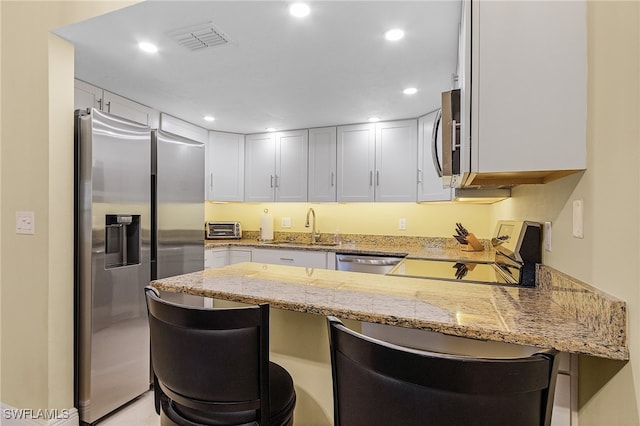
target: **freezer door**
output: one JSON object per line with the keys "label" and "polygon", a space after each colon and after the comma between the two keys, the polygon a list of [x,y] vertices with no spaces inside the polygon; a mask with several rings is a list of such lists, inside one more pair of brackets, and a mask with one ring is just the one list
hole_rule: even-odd
{"label": "freezer door", "polygon": [[157,246],[156,265],[157,274],[155,278],[159,279],[204,269],[204,161],[205,157],[204,144],[160,131],[154,131],[156,162],[155,160],[156,209],[155,214]]}
{"label": "freezer door", "polygon": [[76,140],[77,157],[76,194],[77,249],[76,300],[76,402],[82,422],[92,423],[149,389],[149,333],[143,287],[150,281],[150,182],[151,134],[149,128],[93,109],[90,114],[78,117]]}

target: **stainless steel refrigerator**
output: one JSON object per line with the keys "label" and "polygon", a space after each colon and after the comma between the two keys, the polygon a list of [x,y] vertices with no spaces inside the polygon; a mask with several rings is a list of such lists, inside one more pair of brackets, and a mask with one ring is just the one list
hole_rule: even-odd
{"label": "stainless steel refrigerator", "polygon": [[[158,277],[204,269],[203,233],[204,155],[202,144],[195,144],[201,156],[184,155],[186,145],[178,139],[160,143],[154,148],[151,128],[93,109],[89,111],[76,111],[75,132],[76,153],[75,182],[75,349],[74,353],[75,401],[82,423],[91,424],[147,391],[150,385],[149,333],[143,287],[152,279],[152,266]],[[199,194],[199,202],[185,191],[192,186],[196,186],[189,194]],[[200,231],[196,239],[194,230],[196,225]],[[152,163],[159,167],[152,171]],[[188,157],[193,163],[185,162]]]}
{"label": "stainless steel refrigerator", "polygon": [[[204,269],[204,144],[159,130],[152,130],[152,181],[153,185],[152,198],[152,279],[159,279]],[[171,293],[163,293],[163,297],[184,303],[203,306],[203,299],[190,296]]]}

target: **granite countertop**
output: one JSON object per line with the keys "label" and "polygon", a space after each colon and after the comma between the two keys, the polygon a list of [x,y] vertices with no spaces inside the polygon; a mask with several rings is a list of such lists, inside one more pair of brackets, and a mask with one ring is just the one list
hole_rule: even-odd
{"label": "granite countertop", "polygon": [[628,361],[629,356],[626,335],[626,307],[625,303],[546,266],[538,266],[538,288],[528,288],[497,285],[462,283],[426,279],[400,277],[256,263],[242,263],[154,281],[150,284],[158,289],[247,303],[268,303],[275,308],[399,326],[427,330],[455,336],[555,349],[568,352]]}
{"label": "granite countertop", "polygon": [[490,246],[489,241],[483,241],[486,247],[485,251],[464,251],[458,243],[452,238],[411,237],[379,236],[351,234],[343,236],[344,241],[340,244],[334,244],[331,236],[323,234],[317,244],[312,245],[309,241],[309,235],[305,233],[281,233],[271,242],[262,242],[252,233],[248,233],[249,235],[238,240],[205,240],[205,248],[228,247],[243,247],[281,249],[291,249],[307,251],[319,251],[341,253],[398,256],[416,259],[466,260],[480,262],[494,262],[495,252]]}

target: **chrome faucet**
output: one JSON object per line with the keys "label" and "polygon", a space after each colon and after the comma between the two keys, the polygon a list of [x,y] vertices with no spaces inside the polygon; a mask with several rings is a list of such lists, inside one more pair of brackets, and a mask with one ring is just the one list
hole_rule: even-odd
{"label": "chrome faucet", "polygon": [[306,217],[305,227],[308,228],[310,227],[310,215],[314,216],[313,217],[313,220],[311,238],[311,244],[315,244],[316,242],[316,238],[318,238],[321,236],[318,234],[316,234],[316,217],[315,212],[313,208],[309,208]]}

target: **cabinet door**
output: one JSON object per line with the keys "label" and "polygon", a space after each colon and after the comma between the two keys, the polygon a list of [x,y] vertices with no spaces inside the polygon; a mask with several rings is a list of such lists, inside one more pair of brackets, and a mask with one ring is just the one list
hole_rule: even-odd
{"label": "cabinet door", "polygon": [[479,1],[472,3],[473,34],[472,39],[473,66],[472,71],[472,170],[483,173],[521,171],[574,170],[586,168],[586,110],[587,100],[586,1],[553,2]]}
{"label": "cabinet door", "polygon": [[105,91],[104,90],[103,103],[103,111],[122,117],[141,124],[148,125],[152,124],[151,115],[152,117],[152,109],[115,94]]}
{"label": "cabinet door", "polygon": [[206,249],[204,255],[204,265],[205,269],[221,267],[225,266],[229,264],[229,249],[225,247],[223,248]]}
{"label": "cabinet door", "polygon": [[211,131],[209,134],[209,140],[206,147],[206,174],[205,178],[206,200],[223,201],[244,201],[244,163],[245,159],[244,142],[244,136],[239,134]]}
{"label": "cabinet door", "polygon": [[275,165],[276,169],[275,186],[275,200],[282,202],[307,202],[308,142],[308,130],[299,130],[297,131],[278,132],[276,135],[276,148]]}
{"label": "cabinet door", "polygon": [[164,131],[189,139],[206,144],[209,138],[209,132],[208,130],[164,113],[160,113],[160,124],[159,128]]}
{"label": "cabinet door", "polygon": [[359,125],[339,126],[337,132],[337,202],[361,202],[374,201],[374,179],[375,157],[375,124],[360,124]]}
{"label": "cabinet door", "polygon": [[103,93],[102,89],[79,80],[74,80],[74,109],[80,109],[85,110],[91,108],[100,109]]}
{"label": "cabinet door", "polygon": [[[437,122],[439,111],[435,111],[418,119],[418,201],[450,201],[452,198],[452,190],[448,187],[444,189],[442,179],[439,175],[434,160],[434,154],[441,162],[441,129]],[[434,139],[434,130],[436,131],[435,140]]]}
{"label": "cabinet door", "polygon": [[241,249],[229,248],[229,265],[233,264],[245,262],[252,262],[252,249]]}
{"label": "cabinet door", "polygon": [[415,202],[417,198],[417,120],[404,120],[390,122],[376,123],[375,188],[375,200],[385,202]]}
{"label": "cabinet door", "polygon": [[309,130],[309,154],[308,187],[308,202],[336,202],[336,158],[337,152],[336,131],[336,127],[327,127],[325,128],[315,128]]}
{"label": "cabinet door", "polygon": [[245,201],[250,202],[274,202],[275,186],[275,133],[267,133],[265,134],[254,134],[245,136]]}
{"label": "cabinet door", "polygon": [[266,249],[253,249],[252,256],[252,262],[284,265],[326,269],[327,267],[327,253],[323,252],[316,252],[296,250]]}

